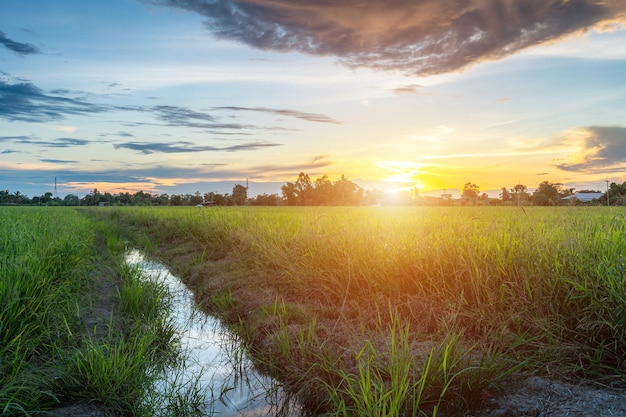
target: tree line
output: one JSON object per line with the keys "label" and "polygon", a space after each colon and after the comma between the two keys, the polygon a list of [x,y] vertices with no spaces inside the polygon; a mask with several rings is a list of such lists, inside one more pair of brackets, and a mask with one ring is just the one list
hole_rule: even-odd
{"label": "tree line", "polygon": [[[38,205],[83,206],[111,205],[124,206],[194,206],[204,204],[224,206],[247,205],[274,206],[282,205],[293,206],[323,206],[392,205],[522,205],[551,206],[564,204],[563,198],[574,195],[574,188],[565,188],[563,184],[544,181],[531,193],[525,185],[517,184],[511,188],[502,187],[498,198],[489,197],[485,192],[481,193],[479,185],[468,181],[463,187],[460,198],[455,199],[452,194],[443,193],[440,197],[422,195],[418,188],[399,191],[391,197],[379,190],[365,190],[344,175],[334,181],[325,175],[312,181],[308,174],[301,172],[295,182],[287,182],[281,188],[281,194],[263,194],[252,197],[248,197],[248,187],[235,183],[231,193],[223,193],[209,192],[202,194],[198,191],[193,194],[153,194],[142,191],[133,193],[125,192],[113,194],[95,189],[81,198],[74,194],[69,194],[62,198],[56,197],[50,192],[30,198],[18,191],[12,193],[7,190],[0,190],[0,205]],[[611,183],[608,192],[589,204],[607,205],[607,196],[609,205],[626,205],[626,182],[621,184]],[[570,199],[566,204],[581,204],[575,199]],[[601,193],[593,190],[583,190],[579,193],[590,192]]]}

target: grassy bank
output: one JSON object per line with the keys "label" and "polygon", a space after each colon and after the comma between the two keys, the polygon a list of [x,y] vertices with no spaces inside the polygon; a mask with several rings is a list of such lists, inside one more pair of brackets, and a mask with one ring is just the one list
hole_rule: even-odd
{"label": "grassy bank", "polygon": [[476,406],[490,395],[515,371],[531,372],[562,379],[591,380],[606,384],[624,384],[626,367],[626,300],[625,289],[626,223],[623,213],[603,208],[376,208],[151,208],[104,209],[97,212],[132,230],[135,241],[153,250],[188,282],[205,308],[223,317],[245,338],[260,367],[277,377],[314,412],[341,415],[435,415],[442,409],[453,412]]}
{"label": "grassy bank", "polygon": [[[155,387],[162,375],[159,369],[177,358],[175,333],[168,319],[167,292],[159,284],[142,278],[139,270],[126,267],[122,258],[124,246],[116,226],[92,220],[71,208],[26,208],[0,207],[0,414],[4,416],[19,415],[37,415],[48,412],[64,415],[80,415],[81,405],[99,406],[100,412],[112,415],[167,415]],[[71,404],[72,412],[63,411]]]}

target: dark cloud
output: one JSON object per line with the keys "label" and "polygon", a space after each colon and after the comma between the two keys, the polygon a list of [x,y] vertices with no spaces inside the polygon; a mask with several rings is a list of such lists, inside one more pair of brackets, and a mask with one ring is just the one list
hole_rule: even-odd
{"label": "dark cloud", "polygon": [[39,54],[40,50],[35,46],[31,44],[25,43],[20,43],[10,39],[6,36],[4,32],[0,31],[0,44],[12,51],[22,55]]}
{"label": "dark cloud", "polygon": [[614,126],[592,126],[583,128],[577,130],[577,133],[582,134],[583,141],[581,150],[577,155],[573,155],[575,162],[559,164],[555,166],[565,171],[582,172],[607,172],[613,169],[625,168],[626,162],[626,127]]}
{"label": "dark cloud", "polygon": [[170,6],[195,12],[206,17],[206,26],[218,37],[237,41],[262,49],[284,51],[298,51],[311,54],[336,56],[347,65],[396,70],[423,75],[455,71],[478,61],[499,59],[531,46],[554,40],[602,22],[625,17],[626,3],[618,0],[385,0],[194,0],[144,0],[151,3]]}
{"label": "dark cloud", "polygon": [[40,161],[45,163],[60,164],[74,163],[78,163],[79,161],[72,160],[68,160],[50,159],[40,159]]}
{"label": "dark cloud", "polygon": [[108,111],[106,107],[60,95],[48,94],[29,82],[22,80],[15,82],[9,82],[0,79],[0,117],[10,121],[44,122],[62,119],[68,115],[86,115]]}
{"label": "dark cloud", "polygon": [[27,141],[32,140],[33,136],[27,136],[22,135],[18,136],[0,136],[0,142],[16,142]]}
{"label": "dark cloud", "polygon": [[281,146],[280,144],[270,143],[250,143],[223,147],[209,146],[204,146],[196,145],[190,142],[182,141],[181,142],[167,143],[132,142],[113,145],[117,149],[122,148],[134,150],[144,154],[161,153],[182,153],[195,152],[218,151],[232,152],[248,150],[254,150],[269,147]]}
{"label": "dark cloud", "polygon": [[92,141],[74,138],[58,138],[49,141],[40,139],[34,136],[0,136],[0,142],[10,142],[44,147],[59,148],[64,148],[80,146],[85,146],[93,142]]}
{"label": "dark cloud", "polygon": [[223,107],[214,107],[213,110],[222,110],[241,111],[262,112],[276,114],[283,116],[287,116],[314,122],[340,124],[343,123],[323,114],[308,113],[286,109],[278,109],[263,107],[248,107],[228,106]]}
{"label": "dark cloud", "polygon": [[[211,133],[227,135],[245,135],[248,130],[259,130],[277,132],[291,132],[297,129],[274,126],[259,126],[232,122],[224,123],[219,118],[205,111],[197,111],[186,107],[165,105],[153,106],[115,106],[95,104],[89,99],[91,95],[82,91],[63,89],[57,89],[45,92],[27,80],[13,78],[0,70],[0,117],[10,121],[45,122],[62,119],[70,115],[86,115],[118,111],[127,113],[132,112],[148,113],[154,115],[156,122],[120,121],[120,124],[131,127],[140,126],[163,126],[201,129]],[[232,107],[216,107],[211,110],[249,111],[262,112],[283,115],[316,122],[329,123],[341,123],[327,115],[302,112],[291,110],[260,107]],[[119,136],[133,136],[128,132],[119,132]]]}
{"label": "dark cloud", "polygon": [[216,119],[212,115],[204,113],[197,112],[187,108],[175,106],[159,105],[161,106],[154,106],[153,109],[157,114],[159,119],[173,125],[185,124],[190,120],[198,120],[206,122],[214,122]]}
{"label": "dark cloud", "polygon": [[193,110],[185,107],[161,105],[143,109],[143,111],[151,111],[155,113],[157,118],[163,122],[165,122],[167,126],[206,129],[224,129],[228,130],[251,129],[257,128],[256,126],[236,123],[218,123],[216,117],[210,114]]}

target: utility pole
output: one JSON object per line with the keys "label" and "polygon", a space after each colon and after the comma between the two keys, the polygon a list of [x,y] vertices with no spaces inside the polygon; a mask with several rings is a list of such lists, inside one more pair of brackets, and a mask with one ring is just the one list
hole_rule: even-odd
{"label": "utility pole", "polygon": [[607,192],[607,206],[611,205],[610,204],[609,199],[609,182],[608,178],[604,181],[606,182]]}

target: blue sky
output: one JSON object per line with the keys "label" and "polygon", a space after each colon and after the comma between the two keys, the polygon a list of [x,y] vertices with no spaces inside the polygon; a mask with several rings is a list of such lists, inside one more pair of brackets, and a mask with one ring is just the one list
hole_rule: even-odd
{"label": "blue sky", "polygon": [[626,5],[622,1],[560,0],[495,1],[403,0],[378,1],[196,0],[23,1],[5,0],[0,3],[0,188],[33,196],[53,190],[56,177],[58,194],[85,194],[91,190],[163,193],[230,192],[235,183],[250,181],[250,194],[280,192],[280,186],[304,171],[314,179],[326,174],[333,179],[343,174],[365,188],[389,190],[418,186],[425,193],[455,192],[469,181],[493,195],[520,182],[532,189],[542,181],[561,182],[567,187],[605,189],[605,180],[626,181]]}

